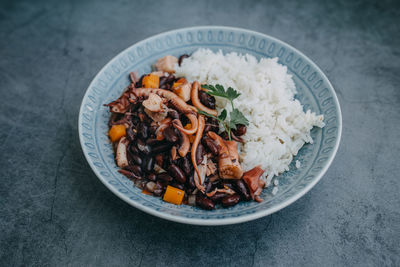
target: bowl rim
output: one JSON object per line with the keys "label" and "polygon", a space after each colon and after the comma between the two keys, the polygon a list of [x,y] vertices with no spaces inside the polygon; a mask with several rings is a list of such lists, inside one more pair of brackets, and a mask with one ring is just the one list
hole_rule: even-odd
{"label": "bowl rim", "polygon": [[[289,44],[267,34],[255,31],[237,27],[219,26],[200,26],[180,28],[156,34],[148,37],[127,47],[112,58],[98,71],[87,88],[82,100],[78,116],[78,126],[79,138],[82,150],[85,157],[92,170],[102,183],[112,192],[121,199],[130,205],[140,210],[157,217],[171,221],[185,224],[209,226],[226,225],[248,222],[274,213],[290,205],[303,196],[315,186],[324,175],[332,163],[338,150],[341,139],[342,131],[342,115],[339,101],[334,88],[324,72],[307,56],[300,51]],[[149,207],[140,204],[124,195],[106,181],[94,165],[85,148],[81,127],[84,102],[87,98],[89,93],[89,88],[91,88],[99,76],[106,68],[110,66],[114,59],[123,54],[133,46],[137,46],[143,44],[150,39],[156,38],[164,35],[168,35],[183,31],[194,30],[208,30],[210,29],[218,29],[228,31],[240,31],[258,35],[262,35],[278,43],[288,47],[304,58],[308,60],[310,65],[316,70],[327,83],[327,87],[332,88],[332,96],[337,108],[338,118],[337,122],[338,132],[338,137],[334,146],[333,151],[329,158],[326,162],[324,166],[310,183],[285,201],[265,210],[258,211],[252,214],[248,214],[236,217],[217,219],[188,218],[170,214],[155,210]]]}

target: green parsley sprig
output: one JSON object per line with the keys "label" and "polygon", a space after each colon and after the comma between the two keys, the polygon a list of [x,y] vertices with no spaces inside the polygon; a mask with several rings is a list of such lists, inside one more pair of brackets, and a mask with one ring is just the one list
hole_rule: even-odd
{"label": "green parsley sprig", "polygon": [[216,86],[210,85],[202,85],[202,89],[203,88],[207,89],[206,93],[210,94],[209,95],[221,97],[228,99],[230,102],[233,110],[229,113],[230,117],[229,121],[226,120],[227,114],[227,110],[223,109],[219,115],[215,116],[203,111],[199,110],[198,109],[198,113],[217,119],[223,126],[228,134],[229,140],[231,140],[231,130],[236,129],[236,125],[241,124],[248,126],[249,122],[242,112],[234,107],[233,100],[241,95],[234,89],[230,86],[226,91],[222,85],[217,84]]}

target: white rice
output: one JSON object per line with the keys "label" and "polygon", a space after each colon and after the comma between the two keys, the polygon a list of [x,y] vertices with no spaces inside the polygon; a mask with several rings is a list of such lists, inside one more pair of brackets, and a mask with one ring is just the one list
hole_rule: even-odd
{"label": "white rice", "polygon": [[[221,50],[215,53],[207,49],[199,49],[188,58],[183,61],[180,67],[176,66],[176,76],[185,77],[191,81],[197,80],[202,83],[223,85],[226,89],[230,86],[240,92],[241,96],[234,101],[234,105],[244,114],[249,121],[247,132],[244,136],[245,143],[241,148],[240,153],[244,170],[248,170],[258,165],[264,169],[269,181],[276,175],[288,170],[293,157],[305,143],[312,143],[313,141],[310,135],[310,130],[315,126],[320,127],[324,126],[322,114],[318,116],[309,110],[304,113],[302,104],[294,98],[296,91],[295,85],[285,66],[278,63],[278,59],[263,58],[259,61],[254,57],[248,54],[242,55],[235,53],[223,54]],[[232,109],[225,99],[217,98],[217,107],[220,112],[224,107],[228,112]]]}

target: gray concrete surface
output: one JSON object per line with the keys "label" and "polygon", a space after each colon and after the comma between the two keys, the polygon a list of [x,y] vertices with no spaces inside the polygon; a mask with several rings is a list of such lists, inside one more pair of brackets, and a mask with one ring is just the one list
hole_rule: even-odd
{"label": "gray concrete surface", "polygon": [[[397,158],[400,150],[400,2],[375,1],[183,1],[91,1],[0,1],[0,266],[201,266],[205,265],[224,266],[400,266],[400,164]],[[328,76],[336,89],[342,108],[344,125],[341,145],[335,160],[323,179],[304,197],[285,209],[272,215],[249,223],[220,227],[198,227],[164,221],[130,207],[107,190],[94,175],[85,160],[79,145],[77,127],[79,105],[89,83],[102,66],[121,50],[142,39],[167,30],[193,25],[222,25],[242,27],[266,33],[288,42],[312,58]]]}

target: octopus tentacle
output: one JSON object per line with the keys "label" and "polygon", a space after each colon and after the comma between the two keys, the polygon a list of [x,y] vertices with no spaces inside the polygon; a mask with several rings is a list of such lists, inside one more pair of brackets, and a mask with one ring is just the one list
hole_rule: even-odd
{"label": "octopus tentacle", "polygon": [[194,106],[188,104],[189,108],[191,108],[194,112],[198,113],[197,112],[198,109]]}
{"label": "octopus tentacle", "polygon": [[205,125],[205,120],[203,115],[199,115],[198,122],[199,120],[198,130],[196,134],[195,139],[193,143],[191,153],[191,157],[192,163],[197,174],[198,179],[195,179],[195,183],[197,188],[202,192],[204,193],[205,189],[200,183],[201,183],[200,178],[200,173],[197,165],[196,154],[197,149],[199,144],[202,137],[203,132]]}
{"label": "octopus tentacle", "polygon": [[155,135],[156,133],[156,139],[160,141],[164,139],[164,137],[163,133],[166,128],[170,125],[171,119],[172,118],[166,118],[160,122],[160,125],[157,129]]}
{"label": "octopus tentacle", "polygon": [[133,90],[134,94],[139,97],[143,96],[147,97],[152,93],[156,94],[169,100],[173,106],[181,112],[186,114],[187,113],[194,113],[191,109],[188,104],[173,92],[164,89],[152,88],[138,88]]}
{"label": "octopus tentacle", "polygon": [[[154,88],[136,88],[138,89],[133,89],[133,93],[138,97],[148,97],[152,93],[156,94],[169,100],[172,105],[179,111],[184,114],[190,121],[191,125],[191,129],[185,129],[181,127],[183,132],[187,134],[192,134],[196,133],[198,126],[197,118],[196,113],[191,106],[187,104],[187,103],[174,93],[170,91],[162,89]],[[180,130],[179,126],[174,126]]]}
{"label": "octopus tentacle", "polygon": [[237,150],[237,144],[233,141],[225,141],[218,135],[215,132],[209,131],[208,134],[209,137],[214,140],[218,147],[219,154],[218,161],[219,174],[222,179],[239,179],[243,176],[243,171],[241,167],[239,162],[239,158]]}
{"label": "octopus tentacle", "polygon": [[198,91],[200,88],[200,86],[198,82],[196,81],[194,82],[193,83],[191,93],[191,99],[194,106],[200,110],[208,113],[214,116],[217,116],[218,114],[217,110],[213,109],[211,109],[202,104],[199,98]]}
{"label": "octopus tentacle", "polygon": [[175,127],[176,127],[176,125],[180,126],[180,128],[176,128],[181,132],[182,136],[182,140],[183,139],[178,150],[178,152],[181,157],[185,157],[189,151],[190,147],[190,141],[188,136],[182,131],[179,129],[183,129],[181,121],[177,119],[176,119],[172,122]]}
{"label": "octopus tentacle", "polygon": [[110,112],[123,114],[127,112],[130,106],[129,95],[130,97],[129,91],[126,91],[116,100],[104,105],[104,106],[108,106],[110,108]]}
{"label": "octopus tentacle", "polygon": [[177,125],[177,124],[173,122],[175,128],[176,128],[183,133],[184,133],[188,135],[195,134],[198,129],[198,120],[196,116],[197,115],[191,114],[185,114],[186,116],[190,121],[191,127],[190,129],[186,129],[182,127],[182,123],[181,125]]}

